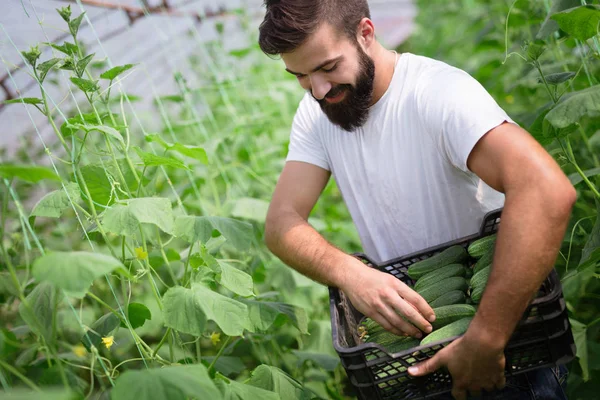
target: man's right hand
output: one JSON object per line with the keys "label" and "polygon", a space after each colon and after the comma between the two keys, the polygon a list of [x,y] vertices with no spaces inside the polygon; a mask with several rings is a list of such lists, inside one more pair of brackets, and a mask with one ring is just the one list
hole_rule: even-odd
{"label": "man's right hand", "polygon": [[393,275],[370,268],[354,257],[349,257],[352,264],[347,269],[348,273],[339,286],[357,310],[377,322],[385,329],[397,335],[407,335],[419,338],[423,337],[421,331],[428,333],[432,331],[431,322],[435,321],[435,314],[427,302],[416,292]]}

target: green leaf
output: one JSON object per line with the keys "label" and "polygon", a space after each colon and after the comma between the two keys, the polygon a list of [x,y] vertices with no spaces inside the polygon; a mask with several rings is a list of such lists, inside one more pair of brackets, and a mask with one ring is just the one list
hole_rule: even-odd
{"label": "green leaf", "polygon": [[307,361],[311,361],[322,367],[324,369],[328,371],[334,371],[338,365],[340,361],[339,357],[321,353],[316,352],[304,351],[292,350],[292,353],[298,357],[300,366]]}
{"label": "green leaf", "polygon": [[63,19],[65,22],[69,23],[72,11],[71,12],[70,4],[69,6],[60,8],[56,10]]}
{"label": "green leaf", "polygon": [[251,276],[228,263],[218,260],[208,253],[206,247],[202,246],[201,253],[202,258],[207,265],[216,273],[216,280],[222,285],[233,292],[241,296],[248,297],[254,295],[253,288],[253,281]]}
{"label": "green leaf", "polygon": [[95,92],[99,90],[101,88],[97,85],[97,81],[93,81],[86,79],[75,77],[71,77],[70,79],[72,83],[74,83],[78,88],[84,92],[88,93],[89,92]]}
{"label": "green leaf", "polygon": [[159,198],[151,197],[149,198],[138,198],[126,200],[121,204],[114,205],[104,213],[102,220],[103,227],[108,231],[118,235],[131,236],[136,236],[139,232],[141,222],[142,223],[154,224],[166,233],[171,233],[173,229],[173,217],[170,199],[164,198]]}
{"label": "green leaf", "polygon": [[261,199],[249,198],[241,198],[236,200],[232,214],[234,217],[247,219],[256,221],[261,223],[265,222],[268,209],[269,203]]}
{"label": "green leaf", "polygon": [[280,396],[273,392],[257,387],[234,381],[235,380],[227,380],[227,384],[223,378],[219,380],[215,381],[215,383],[223,395],[223,398],[229,400],[254,400],[258,399],[265,400],[281,400]]}
{"label": "green leaf", "polygon": [[181,332],[199,336],[203,335],[207,320],[214,320],[224,333],[230,336],[240,336],[244,330],[249,328],[248,309],[245,304],[239,302],[215,292],[200,284],[194,283],[191,289],[180,287],[175,287],[168,290],[163,297],[165,325]]}
{"label": "green leaf", "polygon": [[98,131],[102,133],[112,137],[118,140],[123,146],[125,145],[124,140],[121,134],[115,129],[111,127],[103,125],[93,125],[79,124],[77,123],[70,126],[69,128],[78,130],[79,129],[83,130],[88,133],[94,131]]}
{"label": "green leaf", "polygon": [[546,49],[546,44],[542,41],[537,40],[533,42],[528,42],[524,48],[526,52],[529,61],[534,61],[538,59],[544,53]]}
{"label": "green leaf", "polygon": [[114,67],[102,73],[100,76],[101,79],[109,80],[113,80],[118,76],[124,72],[134,67],[136,65],[134,64],[124,64],[126,65],[118,66]]}
{"label": "green leaf", "polygon": [[95,55],[95,53],[88,55],[77,62],[76,67],[76,73],[80,76],[82,76],[85,71],[85,69]]}
{"label": "green leaf", "polygon": [[53,58],[49,60],[42,63],[37,66],[37,69],[40,73],[40,82],[44,82],[45,79],[47,74],[55,65],[61,61],[61,59],[57,58]]}
{"label": "green leaf", "polygon": [[60,217],[64,211],[71,207],[71,203],[76,203],[80,201],[80,192],[79,187],[75,182],[70,182],[62,189],[56,190],[47,194],[43,197],[40,200],[34,207],[31,216],[37,216],[55,218]]}
{"label": "green leaf", "polygon": [[98,348],[102,342],[102,338],[109,336],[111,332],[118,328],[120,324],[120,318],[111,312],[104,315],[92,324],[89,330],[82,336],[81,341],[87,350],[91,352],[91,347],[93,346]]}
{"label": "green leaf", "polygon": [[[238,374],[247,369],[245,365],[240,357],[228,356],[220,356],[216,361],[214,365],[215,370],[219,371],[222,375],[228,376],[232,374]],[[208,365],[213,362],[216,356],[206,356],[201,359]]]}
{"label": "green leaf", "polygon": [[179,160],[171,157],[160,156],[150,153],[142,151],[139,147],[133,147],[138,154],[146,167],[151,166],[164,166],[182,169],[190,170],[189,167]]}
{"label": "green leaf", "polygon": [[82,12],[78,17],[70,21],[69,20],[68,26],[69,24],[69,29],[73,37],[77,36],[80,25],[85,15],[85,12]]}
{"label": "green leaf", "polygon": [[27,97],[29,98],[19,98],[7,100],[2,101],[1,103],[6,104],[20,104],[22,103],[34,105],[43,104],[43,100],[39,98],[31,98]]}
{"label": "green leaf", "polygon": [[65,41],[62,46],[52,43],[43,43],[47,45],[48,45],[57,50],[69,56],[72,56],[78,54],[79,48],[75,44]]}
{"label": "green leaf", "polygon": [[175,151],[179,153],[188,157],[196,159],[204,164],[208,164],[208,157],[206,152],[203,148],[196,146],[184,145],[180,143],[171,144],[165,141],[161,138],[159,134],[146,135],[145,140],[148,142],[155,142],[159,144],[167,150]]}
{"label": "green leaf", "polygon": [[60,177],[55,174],[51,169],[43,167],[32,165],[0,164],[0,178],[10,179],[17,178],[29,182],[36,183],[44,179],[47,179],[56,181],[60,181]]}
{"label": "green leaf", "polygon": [[[139,303],[130,303],[128,306],[128,318],[133,329],[143,326],[146,320],[151,320],[151,313],[149,309],[143,304]],[[122,323],[120,324],[124,329],[127,326]]]}
{"label": "green leaf", "polygon": [[[19,343],[19,341],[14,333],[4,328],[0,330],[0,357],[3,359],[8,360],[10,356],[15,353],[19,352],[19,348],[8,342]],[[236,373],[242,372],[245,368],[242,362],[242,370]],[[236,358],[234,357],[227,357],[230,358]],[[217,364],[219,361],[217,359]],[[239,362],[241,363],[241,359]]]}
{"label": "green leaf", "polygon": [[40,400],[41,397],[45,400],[72,400],[79,397],[76,393],[69,389],[45,387],[44,388],[43,392],[35,391],[22,388],[13,388],[8,392],[0,392],[0,400]]}
{"label": "green leaf", "polygon": [[[112,186],[111,181],[116,181],[110,173],[101,166],[93,164],[87,165],[81,168],[80,171],[84,179],[93,201],[104,206],[110,205],[114,201],[111,195],[112,191]],[[81,193],[85,193],[82,182],[77,182],[80,186]]]}
{"label": "green leaf", "polygon": [[69,136],[76,133],[80,129],[75,126],[85,125],[97,125],[98,121],[97,117],[95,113],[85,113],[69,118],[61,125],[60,129],[61,133],[65,136]]}
{"label": "green leaf", "polygon": [[544,39],[556,31],[559,27],[557,22],[551,19],[553,15],[564,10],[581,5],[581,0],[553,0],[551,7],[536,37],[538,39]]}
{"label": "green leaf", "polygon": [[595,117],[600,116],[600,85],[596,85],[573,93],[568,96],[564,96],[559,102],[545,117],[548,122],[556,128],[567,128],[579,122],[583,116]]}
{"label": "green leaf", "polygon": [[29,50],[30,51],[21,51],[21,53],[28,63],[32,66],[34,66],[39,58],[41,54],[41,53],[38,46],[37,45],[35,46],[31,46]]}
{"label": "green leaf", "polygon": [[598,31],[598,27],[600,20],[600,7],[596,5],[586,5],[568,9],[559,13],[554,14],[551,18],[556,21],[562,30],[577,39],[584,41],[596,35]]}
{"label": "green leaf", "polygon": [[[546,75],[545,78],[546,82],[551,85],[557,85],[559,84],[567,81],[574,77],[577,74],[574,72],[559,72],[561,73],[557,73]],[[543,83],[543,82],[542,78],[538,78],[538,83]]]}
{"label": "green leaf", "polygon": [[62,299],[62,293],[53,285],[47,282],[43,282],[34,288],[34,289],[26,298],[26,304],[23,303],[19,304],[19,313],[22,318],[36,335],[43,338],[46,342],[50,344],[54,343],[53,330],[52,331],[53,321],[53,315],[58,304]]}
{"label": "green leaf", "polygon": [[252,373],[251,377],[247,384],[277,393],[281,399],[290,400],[306,400],[315,398],[314,394],[308,389],[303,387],[300,383],[280,369],[276,367],[262,364],[258,366]]}
{"label": "green leaf", "polygon": [[224,399],[209,376],[206,367],[200,364],[181,366],[174,366],[157,369],[135,370],[128,370],[118,378],[110,396],[112,400],[186,400],[190,398],[217,400]]}
{"label": "green leaf", "polygon": [[573,335],[576,347],[576,355],[579,360],[579,363],[581,367],[584,381],[588,381],[590,379],[589,368],[588,354],[587,343],[587,326],[580,322],[570,318],[570,321],[572,328]]}
{"label": "green leaf", "polygon": [[[568,177],[571,182],[574,186],[578,184],[583,181],[583,179],[580,174],[576,172],[569,175]],[[588,170],[584,171],[584,175],[588,178],[596,175],[600,175],[600,168],[593,168]]]}
{"label": "green leaf", "polygon": [[64,290],[70,295],[79,298],[83,297],[95,279],[106,274],[110,273],[117,268],[123,267],[122,263],[114,257],[98,253],[79,251],[72,252],[49,252],[35,260],[33,264],[33,276],[39,282],[47,281]]}
{"label": "green leaf", "polygon": [[266,331],[275,323],[277,319],[281,317],[290,322],[303,334],[308,334],[308,319],[305,310],[299,307],[288,304],[276,302],[267,302],[242,299],[240,300],[247,305],[249,312],[249,316],[250,320],[253,325],[255,330]]}
{"label": "green leaf", "polygon": [[174,235],[183,239],[190,243],[194,243],[199,240],[204,244],[211,238],[213,229],[217,230],[234,246],[240,250],[245,250],[249,248],[252,238],[252,225],[248,223],[224,217],[204,216],[178,216],[175,221]]}

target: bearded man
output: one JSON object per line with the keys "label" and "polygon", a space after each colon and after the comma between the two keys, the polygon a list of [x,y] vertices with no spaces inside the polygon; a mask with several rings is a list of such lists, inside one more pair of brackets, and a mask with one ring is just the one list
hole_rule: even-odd
{"label": "bearded man", "polygon": [[356,225],[365,254],[380,262],[475,233],[487,212],[504,206],[496,244],[492,272],[476,314],[466,334],[408,373],[414,376],[424,375],[446,366],[453,378],[452,396],[457,400],[486,391],[503,390],[507,399],[564,399],[564,366],[542,369],[518,375],[506,383],[504,348],[528,304],[552,269],[577,196],[573,187],[553,158],[523,129],[512,120],[479,83],[466,72],[442,62],[419,55],[389,51],[377,41],[366,0],[266,0],[266,15],[260,27],[259,44],[265,54],[281,57],[286,68],[306,91],[292,123],[288,155],[270,204],[265,227],[265,241],[272,252],[292,268],[321,283],[340,288],[358,310],[395,334],[407,334],[419,338],[432,330],[433,310],[421,296],[393,276],[371,268],[327,242],[306,220],[332,174]]}

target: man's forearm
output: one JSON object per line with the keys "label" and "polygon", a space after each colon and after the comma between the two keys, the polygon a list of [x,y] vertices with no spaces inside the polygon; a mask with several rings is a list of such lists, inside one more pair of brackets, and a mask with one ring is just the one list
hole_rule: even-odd
{"label": "man's forearm", "polygon": [[467,335],[478,337],[492,344],[504,348],[531,300],[537,293],[541,285],[553,268],[568,222],[572,205],[572,198],[567,195],[546,197],[543,191],[530,191],[526,193],[507,194],[502,217],[501,227],[498,233],[492,270],[483,298]]}
{"label": "man's forearm", "polygon": [[265,234],[265,241],[270,250],[285,263],[310,278],[328,286],[341,286],[348,278],[353,264],[348,262],[349,255],[336,248],[328,242],[298,214],[291,212],[281,212],[268,218]]}

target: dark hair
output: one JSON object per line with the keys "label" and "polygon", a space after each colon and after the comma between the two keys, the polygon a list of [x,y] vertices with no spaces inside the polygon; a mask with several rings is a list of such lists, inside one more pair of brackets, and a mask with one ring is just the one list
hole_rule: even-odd
{"label": "dark hair", "polygon": [[292,51],[304,43],[308,36],[314,32],[323,22],[328,22],[339,32],[345,34],[351,41],[356,42],[356,30],[363,17],[371,18],[367,0],[265,0],[266,10],[265,17],[259,28],[259,45],[262,51],[269,55],[276,55]]}

